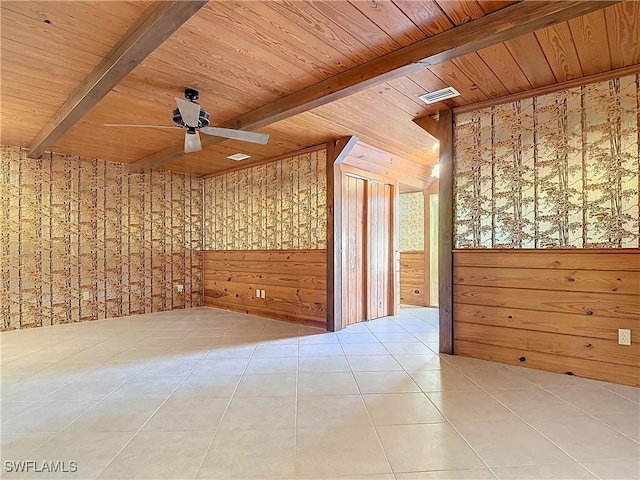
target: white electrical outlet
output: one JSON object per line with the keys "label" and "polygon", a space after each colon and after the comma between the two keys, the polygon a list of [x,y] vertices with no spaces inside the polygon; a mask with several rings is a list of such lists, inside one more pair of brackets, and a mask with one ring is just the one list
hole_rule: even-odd
{"label": "white electrical outlet", "polygon": [[261,298],[264,299],[266,298],[266,292],[265,290],[261,290]]}
{"label": "white electrical outlet", "polygon": [[261,295],[260,294],[261,290],[260,289],[256,289],[256,293],[255,297],[258,298],[260,298]]}
{"label": "white electrical outlet", "polygon": [[179,284],[177,285],[176,286],[177,292],[180,293],[184,293],[184,285],[180,284]]}
{"label": "white electrical outlet", "polygon": [[90,292],[88,291],[83,291],[82,296],[83,300],[85,301],[89,301],[90,299]]}
{"label": "white electrical outlet", "polygon": [[618,329],[618,343],[621,345],[631,345],[631,330],[629,329]]}

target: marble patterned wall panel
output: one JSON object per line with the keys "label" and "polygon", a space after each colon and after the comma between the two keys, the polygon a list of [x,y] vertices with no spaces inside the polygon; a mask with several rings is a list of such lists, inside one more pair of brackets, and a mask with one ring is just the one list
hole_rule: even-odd
{"label": "marble patterned wall panel", "polygon": [[424,251],[424,213],[424,196],[423,192],[416,192],[412,193],[399,194],[399,209],[400,213],[399,218],[400,251],[404,252],[411,251]]}
{"label": "marble patterned wall panel", "polygon": [[[202,180],[188,175],[161,171],[138,174],[129,173],[125,165],[64,155],[48,154],[39,160],[28,159],[24,148],[2,147],[0,159],[0,327],[4,330],[98,319],[196,306],[201,304],[201,296]],[[175,284],[185,284],[185,293],[178,293]]]}
{"label": "marble patterned wall panel", "polygon": [[326,151],[323,149],[204,179],[204,250],[271,250],[294,249],[326,249]]}
{"label": "marble patterned wall panel", "polygon": [[454,145],[455,245],[459,248],[607,248],[638,247],[640,240],[639,210],[640,144],[640,75],[631,75],[458,115],[455,120]]}

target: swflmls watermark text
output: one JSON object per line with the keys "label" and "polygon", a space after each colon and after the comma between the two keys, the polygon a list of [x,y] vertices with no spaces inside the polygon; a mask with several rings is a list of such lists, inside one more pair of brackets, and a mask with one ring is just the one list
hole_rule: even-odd
{"label": "swflmls watermark text", "polygon": [[76,461],[58,461],[48,460],[42,461],[25,460],[21,461],[3,461],[4,472],[18,472],[23,473],[27,472],[42,473],[72,473],[77,472],[78,469]]}

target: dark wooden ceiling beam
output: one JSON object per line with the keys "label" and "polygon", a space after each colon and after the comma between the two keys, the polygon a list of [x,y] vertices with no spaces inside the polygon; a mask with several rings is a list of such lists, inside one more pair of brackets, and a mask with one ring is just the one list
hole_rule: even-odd
{"label": "dark wooden ceiling beam", "polygon": [[[221,124],[218,127],[246,130],[254,130],[346,97],[398,77],[412,73],[432,65],[436,65],[531,32],[548,27],[614,4],[620,1],[559,1],[543,2],[532,0],[525,0],[390,53],[353,68]],[[132,164],[132,170],[137,171],[155,167],[184,155],[181,142],[161,150]],[[208,137],[202,140],[203,148],[222,142],[222,138]]]}
{"label": "dark wooden ceiling beam", "polygon": [[130,28],[95,69],[87,76],[76,90],[69,97],[43,129],[38,134],[29,147],[29,158],[38,158],[59,139],[127,75],[181,26],[208,2],[205,0],[193,0],[189,1],[155,1]]}
{"label": "dark wooden ceiling beam", "polygon": [[430,135],[438,142],[439,129],[439,125],[438,121],[429,116],[417,118],[412,120]]}

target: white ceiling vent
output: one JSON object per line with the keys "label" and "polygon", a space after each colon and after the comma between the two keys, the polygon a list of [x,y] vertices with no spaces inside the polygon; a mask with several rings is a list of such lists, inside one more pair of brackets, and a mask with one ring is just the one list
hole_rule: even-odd
{"label": "white ceiling vent", "polygon": [[446,87],[446,88],[429,93],[417,97],[428,104],[432,104],[441,101],[461,95],[458,91],[452,87]]}
{"label": "white ceiling vent", "polygon": [[237,161],[243,160],[251,157],[249,155],[241,153],[237,153],[226,157],[229,159]]}

